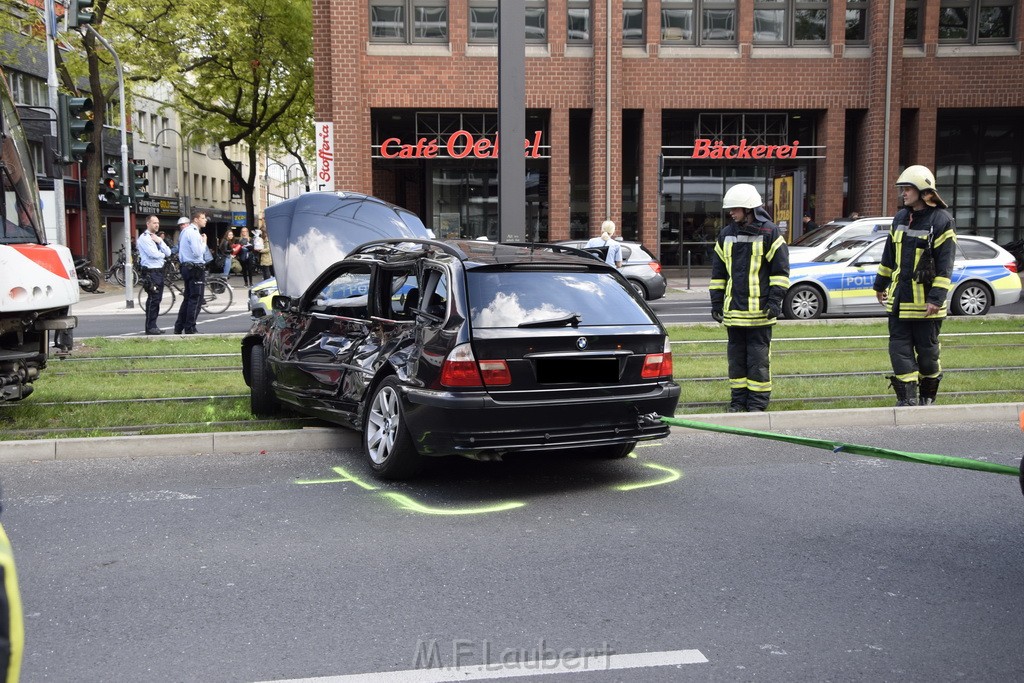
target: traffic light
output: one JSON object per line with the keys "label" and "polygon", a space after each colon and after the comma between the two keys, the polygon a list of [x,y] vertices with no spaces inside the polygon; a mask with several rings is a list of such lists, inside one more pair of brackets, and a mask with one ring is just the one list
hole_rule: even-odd
{"label": "traffic light", "polygon": [[77,28],[82,25],[94,23],[95,19],[93,8],[94,0],[71,0],[67,12],[69,28]]}
{"label": "traffic light", "polygon": [[113,205],[117,205],[121,203],[122,192],[121,183],[117,173],[117,169],[114,165],[108,164],[103,167],[103,177],[100,182],[99,194],[99,198],[102,203]]}
{"label": "traffic light", "polygon": [[93,105],[92,100],[87,97],[74,97],[61,93],[58,97],[58,129],[60,140],[60,153],[62,163],[70,163],[83,160],[84,156],[94,150],[94,145],[89,137],[95,127],[91,117]]}
{"label": "traffic light", "polygon": [[147,190],[148,184],[148,178],[145,176],[149,169],[144,160],[133,160],[130,165],[132,177],[130,190],[131,194],[131,199],[133,203],[141,199],[148,199],[149,195]]}

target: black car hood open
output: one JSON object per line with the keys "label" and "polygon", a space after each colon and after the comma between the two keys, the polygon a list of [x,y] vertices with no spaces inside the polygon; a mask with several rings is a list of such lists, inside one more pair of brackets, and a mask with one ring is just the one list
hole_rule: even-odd
{"label": "black car hood open", "polygon": [[267,208],[265,212],[266,224],[279,292],[292,298],[302,295],[315,278],[328,267],[342,259],[359,245],[373,240],[404,237],[427,240],[430,234],[419,218],[411,212],[372,196],[349,192],[316,192],[302,195]]}

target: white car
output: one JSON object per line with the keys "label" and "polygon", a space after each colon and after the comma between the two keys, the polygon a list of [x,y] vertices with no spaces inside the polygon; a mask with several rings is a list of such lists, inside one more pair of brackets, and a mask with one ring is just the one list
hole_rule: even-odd
{"label": "white car", "polygon": [[831,248],[845,241],[855,238],[869,236],[876,233],[885,233],[891,228],[893,217],[872,217],[870,218],[861,218],[851,222],[830,222],[804,234],[789,246],[789,259],[791,264],[811,261]]}
{"label": "white car", "polygon": [[[783,316],[792,319],[813,319],[825,314],[886,315],[884,306],[878,303],[873,287],[885,242],[884,235],[873,238],[856,238],[837,245],[811,262],[791,265],[790,285],[783,303]],[[987,237],[957,235],[957,252],[951,277],[952,287],[948,309],[954,315],[977,316],[987,313],[991,307],[1013,304],[1021,297],[1021,281],[1014,256]]]}

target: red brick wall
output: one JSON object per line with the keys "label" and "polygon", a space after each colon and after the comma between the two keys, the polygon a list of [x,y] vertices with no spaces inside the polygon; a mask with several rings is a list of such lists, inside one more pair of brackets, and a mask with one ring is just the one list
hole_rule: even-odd
{"label": "red brick wall", "polygon": [[[938,3],[923,2],[924,51],[901,46],[904,0],[895,0],[893,79],[887,128],[885,115],[888,25],[888,3],[869,3],[870,55],[844,44],[844,1],[832,0],[830,28],[834,41],[813,57],[792,58],[786,50],[767,59],[763,48],[752,46],[753,0],[738,0],[738,45],[733,56],[710,58],[673,58],[658,49],[660,1],[648,1],[648,44],[646,57],[622,56],[621,31],[621,0],[612,1],[612,150],[605,152],[605,0],[593,1],[594,57],[565,56],[565,0],[549,0],[549,56],[526,59],[527,108],[551,109],[551,237],[568,234],[567,177],[567,111],[572,108],[592,108],[591,233],[596,233],[606,216],[605,174],[611,174],[610,218],[620,224],[621,142],[622,109],[644,109],[644,155],[640,229],[645,242],[657,234],[657,184],[649,178],[659,144],[651,136],[663,109],[708,110],[803,110],[818,116],[819,143],[827,146],[827,159],[816,162],[817,218],[826,219],[841,214],[846,110],[866,111],[854,163],[856,193],[848,203],[865,214],[882,214],[895,208],[893,184],[899,173],[901,110],[913,110],[916,161],[934,167],[935,119],[942,108],[1024,107],[1024,59],[1016,53],[999,56],[937,57]],[[497,62],[494,57],[467,56],[467,1],[449,1],[450,54],[445,56],[372,56],[368,54],[368,4],[363,0],[313,0],[316,118],[335,121],[338,187],[372,192],[370,111],[377,108],[454,109],[495,108],[497,97]],[[1024,42],[1024,21],[1018,21],[1018,38]]]}

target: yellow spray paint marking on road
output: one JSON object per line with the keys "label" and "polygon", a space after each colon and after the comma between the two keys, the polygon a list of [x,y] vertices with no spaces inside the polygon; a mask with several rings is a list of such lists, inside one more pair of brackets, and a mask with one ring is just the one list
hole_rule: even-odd
{"label": "yellow spray paint marking on road", "polygon": [[504,511],[524,507],[527,503],[517,502],[510,502],[474,508],[435,508],[424,505],[403,494],[392,492],[383,492],[382,495],[395,501],[403,509],[424,514],[439,515],[464,515],[485,514]]}
{"label": "yellow spray paint marking on road", "polygon": [[364,482],[355,477],[340,467],[332,467],[332,470],[339,474],[340,478],[301,480],[296,480],[295,483],[301,485],[313,484],[330,483],[352,482],[366,490],[372,491],[376,491],[378,487]]}
{"label": "yellow spray paint marking on road", "polygon": [[683,474],[681,471],[665,466],[654,463],[643,463],[644,466],[656,470],[667,472],[667,476],[656,481],[631,484],[626,484],[615,486],[615,490],[622,491],[630,491],[645,488],[663,485],[676,481],[682,478]]}
{"label": "yellow spray paint marking on road", "polygon": [[[511,501],[476,507],[456,508],[444,508],[432,507],[419,502],[409,495],[387,491],[381,491],[378,487],[363,481],[349,473],[345,469],[336,466],[331,469],[340,476],[320,479],[295,479],[297,485],[306,485],[351,482],[368,491],[376,492],[396,503],[401,509],[422,514],[458,516],[489,514],[507,511],[527,506],[525,502]],[[644,467],[666,472],[667,476],[655,481],[619,485],[612,488],[619,491],[629,491],[667,484],[681,479],[683,475],[681,471],[654,463],[643,463]],[[636,459],[635,451],[628,456]]]}

